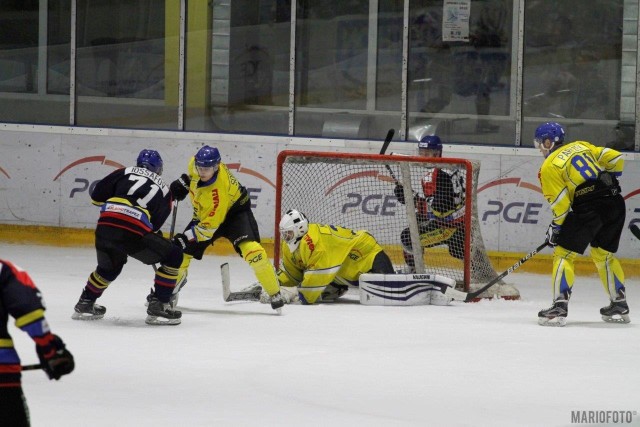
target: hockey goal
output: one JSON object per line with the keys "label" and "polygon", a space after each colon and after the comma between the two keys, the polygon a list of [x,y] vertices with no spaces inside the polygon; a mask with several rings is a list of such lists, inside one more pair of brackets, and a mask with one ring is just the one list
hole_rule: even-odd
{"label": "hockey goal", "polygon": [[[278,155],[276,189],[274,262],[279,266],[280,252],[279,220],[288,209],[296,209],[304,213],[310,222],[338,225],[353,229],[366,229],[376,238],[399,271],[408,272],[407,253],[415,266],[415,271],[442,275],[455,279],[458,287],[470,292],[478,289],[497,276],[486,253],[478,220],[476,191],[480,166],[478,162],[454,158],[430,158],[409,156],[301,151],[285,150]],[[464,204],[455,225],[443,223],[423,210],[417,213],[416,209],[424,198],[423,181],[425,176],[431,176],[434,167],[461,178],[457,181],[463,188],[450,189],[460,196],[457,201]],[[519,292],[515,287],[500,280],[480,297],[498,296],[505,299],[519,299]],[[404,187],[404,204],[393,194],[397,182]],[[435,198],[426,198],[428,206],[438,208],[431,211],[445,211],[448,207],[438,206]],[[439,191],[443,191],[441,187],[455,180],[438,180]]]}

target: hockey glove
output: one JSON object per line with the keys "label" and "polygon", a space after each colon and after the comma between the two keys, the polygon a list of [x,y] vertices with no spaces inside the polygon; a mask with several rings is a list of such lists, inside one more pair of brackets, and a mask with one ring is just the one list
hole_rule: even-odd
{"label": "hockey glove", "polygon": [[394,189],[394,194],[400,204],[405,204],[405,199],[403,185],[401,184],[396,184],[395,188]]}
{"label": "hockey glove", "polygon": [[46,340],[47,343],[43,345],[36,344],[36,349],[42,368],[51,380],[52,379],[59,380],[62,376],[70,373],[74,370],[75,364],[72,354],[67,350],[65,345],[61,338],[56,335],[52,335],[52,339]]}
{"label": "hockey glove", "polygon": [[172,242],[178,246],[179,246],[184,250],[186,249],[189,244],[189,240],[185,234],[179,233],[172,238]]}
{"label": "hockey glove", "polygon": [[177,201],[181,201],[185,199],[189,192],[190,179],[188,175],[182,174],[181,176],[170,184],[170,190],[173,196]]}
{"label": "hockey glove", "polygon": [[549,226],[546,236],[548,245],[552,247],[554,247],[558,245],[559,236],[560,234],[561,226],[556,224],[552,222]]}

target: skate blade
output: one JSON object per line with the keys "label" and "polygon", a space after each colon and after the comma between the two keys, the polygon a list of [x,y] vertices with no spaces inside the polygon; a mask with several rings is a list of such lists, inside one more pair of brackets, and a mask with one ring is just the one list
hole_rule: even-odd
{"label": "skate blade", "polygon": [[146,319],[145,318],[145,323],[151,325],[177,325],[181,323],[181,319],[168,319],[161,317],[148,315]]}
{"label": "skate blade", "polygon": [[80,313],[74,312],[72,316],[70,317],[74,320],[82,320],[89,321],[102,319],[104,316],[104,314],[99,315],[88,313]]}
{"label": "skate blade", "polygon": [[625,324],[630,323],[630,318],[628,314],[619,314],[621,315],[616,315],[610,316],[602,315],[602,320],[608,323],[621,323]]}
{"label": "skate blade", "polygon": [[276,311],[277,315],[282,315],[282,308],[278,308],[274,311]]}
{"label": "skate blade", "polygon": [[544,317],[539,317],[538,320],[538,324],[541,326],[560,327],[564,327],[566,324],[566,317],[556,317],[551,319]]}

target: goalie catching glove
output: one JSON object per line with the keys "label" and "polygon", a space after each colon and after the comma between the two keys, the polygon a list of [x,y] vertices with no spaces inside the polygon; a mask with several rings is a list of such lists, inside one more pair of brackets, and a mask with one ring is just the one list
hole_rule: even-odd
{"label": "goalie catching glove", "polygon": [[190,179],[188,175],[182,174],[181,176],[170,184],[170,190],[174,198],[178,201],[184,200],[189,193]]}

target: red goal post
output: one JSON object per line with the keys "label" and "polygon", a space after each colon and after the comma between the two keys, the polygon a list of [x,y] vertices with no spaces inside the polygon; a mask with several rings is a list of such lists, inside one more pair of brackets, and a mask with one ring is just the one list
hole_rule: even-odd
{"label": "red goal post", "polygon": [[[372,234],[390,257],[397,269],[406,271],[410,268],[405,260],[412,255],[416,271],[443,275],[455,279],[459,286],[468,292],[479,288],[497,276],[486,253],[478,219],[476,191],[480,166],[478,162],[455,158],[430,158],[414,156],[284,150],[278,155],[276,185],[274,244],[274,264],[280,265],[280,246],[279,221],[287,210],[296,209],[304,213],[310,222],[337,225],[357,230],[364,229]],[[458,209],[452,222],[442,221],[432,214],[416,213],[416,204],[424,204],[423,181],[438,175],[457,179],[438,179],[438,188],[442,188],[442,194],[454,195],[462,209]],[[509,299],[518,299],[519,293],[513,286],[500,282],[489,290],[487,296],[497,295]],[[435,212],[434,206],[443,211],[450,209],[443,197],[429,199],[427,212]],[[397,183],[403,184],[405,204],[401,203],[393,193]]]}

